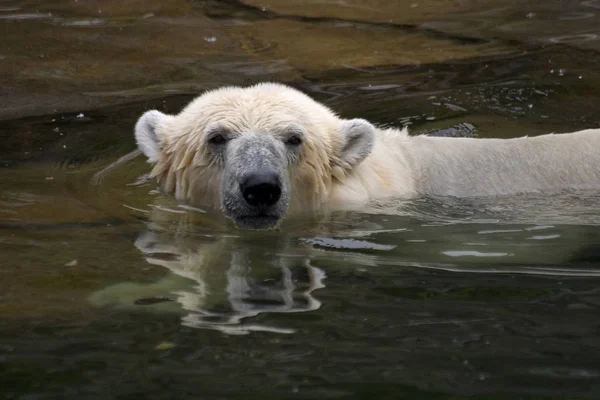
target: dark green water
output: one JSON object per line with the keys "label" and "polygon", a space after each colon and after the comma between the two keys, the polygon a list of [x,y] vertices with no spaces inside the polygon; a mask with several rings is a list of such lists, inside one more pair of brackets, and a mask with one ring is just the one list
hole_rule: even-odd
{"label": "dark green water", "polygon": [[109,170],[104,169],[134,149],[133,126],[140,114],[151,107],[175,113],[200,91],[222,85],[274,80],[298,87],[347,117],[363,117],[383,126],[409,125],[418,132],[471,123],[479,137],[508,137],[574,130],[600,126],[600,3],[593,1],[502,2],[498,0],[454,2],[312,1],[177,1],[169,2],[34,2],[8,1],[0,4],[0,261],[0,398],[13,399],[314,399],[600,399],[600,192],[571,192],[474,199],[426,198],[375,205],[364,213],[337,214],[318,224],[293,220],[279,232],[240,232],[218,217],[183,208],[157,193],[154,183],[145,179],[149,166],[139,157]]}

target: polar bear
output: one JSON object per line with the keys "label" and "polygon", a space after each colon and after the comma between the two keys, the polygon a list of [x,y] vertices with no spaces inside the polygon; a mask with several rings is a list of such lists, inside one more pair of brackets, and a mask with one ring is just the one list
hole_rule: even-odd
{"label": "polar bear", "polygon": [[240,228],[256,229],[276,227],[284,218],[360,207],[374,200],[388,198],[409,198],[419,195],[434,195],[463,197],[499,195],[570,188],[600,188],[600,129],[590,129],[568,134],[556,134],[508,139],[451,138],[409,135],[406,129],[379,129],[364,119],[341,119],[330,109],[297,90],[281,84],[263,83],[247,87],[226,87],[204,93],[189,104],[177,115],[167,115],[156,110],[146,111],[135,125],[135,137],[140,150],[154,166],[150,175],[157,179],[163,191],[190,205],[219,209]]}

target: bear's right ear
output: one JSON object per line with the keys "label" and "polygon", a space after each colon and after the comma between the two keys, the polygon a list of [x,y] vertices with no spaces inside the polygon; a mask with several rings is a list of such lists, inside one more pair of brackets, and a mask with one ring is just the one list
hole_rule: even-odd
{"label": "bear's right ear", "polygon": [[158,137],[157,128],[168,116],[156,110],[152,110],[144,113],[137,122],[135,128],[135,136],[137,145],[139,149],[148,158],[148,162],[153,163],[157,162],[161,149],[161,138]]}

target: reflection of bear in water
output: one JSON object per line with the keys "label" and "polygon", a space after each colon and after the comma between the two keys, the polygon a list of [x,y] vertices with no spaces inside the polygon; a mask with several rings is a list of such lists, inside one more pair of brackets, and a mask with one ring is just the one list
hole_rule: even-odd
{"label": "reflection of bear in water", "polygon": [[[135,243],[148,262],[166,269],[166,276],[153,283],[119,283],[97,291],[90,298],[92,305],[132,310],[142,310],[181,314],[183,324],[193,327],[214,329],[233,334],[240,334],[255,330],[268,330],[274,332],[291,332],[287,326],[277,327],[256,323],[252,316],[273,313],[308,312],[319,308],[325,274],[335,277],[359,269],[371,276],[388,268],[398,271],[406,268],[431,269],[469,273],[520,273],[556,276],[599,276],[596,267],[573,259],[580,247],[599,243],[599,231],[592,226],[585,229],[577,219],[555,219],[556,225],[539,226],[540,220],[552,223],[544,213],[545,207],[536,215],[534,209],[509,217],[510,224],[473,222],[473,217],[496,220],[492,211],[477,217],[472,211],[496,204],[476,203],[455,204],[448,211],[446,202],[408,202],[389,204],[390,208],[379,209],[383,214],[342,213],[316,225],[310,223],[279,231],[244,231],[223,229],[219,216],[179,208],[166,198],[159,195],[151,209],[146,230],[139,235]],[[543,245],[535,236],[562,238],[559,246]],[[516,210],[517,204],[503,204],[507,210]],[[567,201],[561,205],[573,208],[574,204]],[[579,210],[586,217],[585,209],[574,210],[576,216]]]}
{"label": "reflection of bear in water", "polygon": [[241,228],[268,228],[277,226],[282,219],[294,215],[307,215],[364,206],[369,201],[386,198],[411,198],[420,194],[464,197],[506,194],[558,189],[600,187],[600,129],[582,131],[570,134],[511,139],[485,139],[419,136],[409,136],[405,130],[378,129],[363,119],[344,120],[338,117],[328,108],[296,90],[277,84],[261,84],[246,88],[225,88],[205,93],[192,102],[178,115],[166,115],[158,111],[148,111],[138,121],[135,134],[139,148],[154,165],[151,175],[157,178],[163,190],[186,204],[219,209]]}
{"label": "reflection of bear in water", "polygon": [[167,268],[170,273],[158,282],[145,284],[131,282],[116,284],[91,295],[90,302],[97,306],[106,306],[124,309],[146,309],[162,312],[183,313],[182,324],[193,327],[217,329],[230,334],[242,334],[250,331],[265,330],[287,333],[289,329],[244,323],[243,319],[263,313],[285,313],[317,310],[321,304],[313,295],[313,291],[323,287],[324,273],[318,268],[311,266],[308,258],[301,251],[289,247],[275,235],[244,237],[195,233],[189,219],[194,219],[193,213],[189,212],[181,216],[175,232],[169,231],[171,223],[178,218],[168,211],[155,208],[150,229],[139,236],[134,245],[146,256],[147,262]]}

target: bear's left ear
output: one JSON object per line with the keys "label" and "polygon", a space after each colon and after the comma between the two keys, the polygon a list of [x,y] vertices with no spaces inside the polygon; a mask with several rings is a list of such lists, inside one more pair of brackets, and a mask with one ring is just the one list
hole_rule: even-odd
{"label": "bear's left ear", "polygon": [[340,134],[342,139],[339,159],[349,167],[354,167],[364,160],[371,152],[374,145],[375,137],[375,127],[367,121],[362,119],[343,120],[340,129]]}
{"label": "bear's left ear", "polygon": [[161,139],[158,135],[157,131],[157,127],[169,117],[157,110],[151,110],[144,113],[137,122],[135,128],[135,136],[138,147],[142,152],[148,158],[148,162],[153,163],[157,162],[162,146]]}

